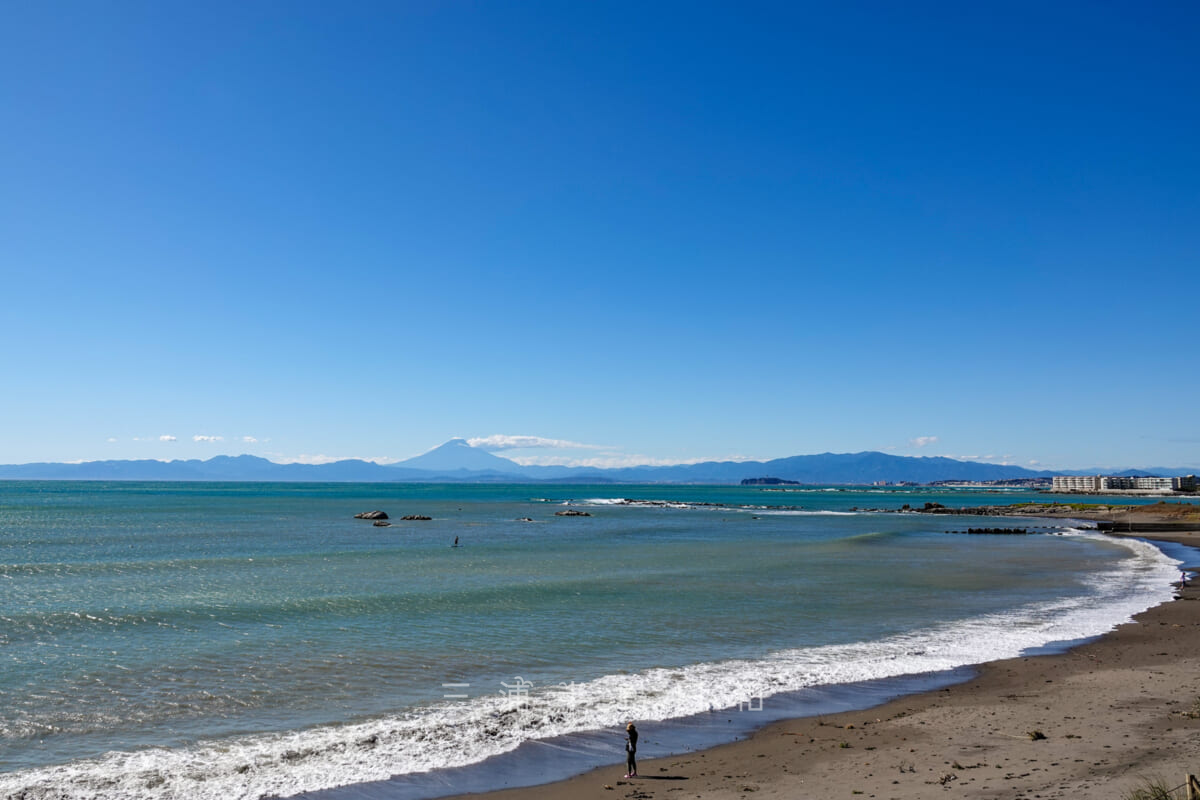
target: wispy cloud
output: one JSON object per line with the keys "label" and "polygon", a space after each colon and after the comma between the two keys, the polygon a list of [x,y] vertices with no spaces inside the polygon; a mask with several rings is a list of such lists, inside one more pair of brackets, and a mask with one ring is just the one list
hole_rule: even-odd
{"label": "wispy cloud", "polygon": [[741,456],[706,457],[686,459],[657,458],[648,456],[614,453],[599,456],[582,458],[574,458],[566,456],[536,456],[511,458],[511,460],[524,466],[547,466],[590,467],[606,469],[640,466],[674,466],[710,462],[733,461],[739,462],[757,460],[750,457]]}
{"label": "wispy cloud", "polygon": [[223,436],[199,435],[195,435],[192,437],[194,442],[216,442],[223,441]]}
{"label": "wispy cloud", "polygon": [[466,441],[472,447],[492,452],[516,449],[531,449],[535,448],[560,449],[590,449],[594,450],[605,449],[601,446],[528,435],[494,435],[486,437],[471,438]]}
{"label": "wispy cloud", "polygon": [[909,446],[915,448],[923,448],[929,445],[937,443],[939,440],[939,436],[919,436],[909,440]]}
{"label": "wispy cloud", "polygon": [[491,452],[513,450],[535,449],[569,451],[591,451],[586,453],[526,454],[505,457],[524,466],[549,466],[590,467],[607,469],[634,466],[667,466],[692,464],[710,461],[746,461],[754,459],[744,456],[707,457],[686,459],[654,457],[624,452],[620,448],[530,435],[498,435],[470,438],[466,440],[470,446]]}
{"label": "wispy cloud", "polygon": [[245,443],[258,443],[259,440],[255,437],[251,436],[242,436],[241,441]]}
{"label": "wispy cloud", "polygon": [[1015,457],[1011,454],[999,455],[995,454],[977,455],[962,455],[946,453],[941,453],[938,457],[946,458],[961,461],[974,461],[1005,466],[1015,465]]}
{"label": "wispy cloud", "polygon": [[295,463],[299,464],[320,465],[349,460],[356,460],[376,463],[382,465],[396,463],[398,459],[384,456],[374,457],[369,457],[349,455],[345,456],[334,456],[323,454],[302,454],[294,456],[280,453],[268,453],[264,455],[275,463],[288,464]]}
{"label": "wispy cloud", "polygon": [[106,441],[109,443],[115,443],[119,440],[118,439],[114,437],[108,437]]}
{"label": "wispy cloud", "polygon": [[158,438],[159,441],[164,442],[173,442],[177,441],[177,437],[170,435],[160,435]]}

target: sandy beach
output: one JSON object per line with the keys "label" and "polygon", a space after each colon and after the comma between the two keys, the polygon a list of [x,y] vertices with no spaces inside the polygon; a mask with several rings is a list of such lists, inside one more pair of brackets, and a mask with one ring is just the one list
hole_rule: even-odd
{"label": "sandy beach", "polygon": [[[1019,658],[982,665],[976,678],[950,688],[903,698],[868,710],[787,721],[764,728],[748,739],[708,750],[639,763],[639,778],[623,779],[624,763],[616,763],[568,780],[530,788],[516,788],[487,793],[489,800],[572,798],[582,800],[625,798],[632,800],[720,799],[740,797],[802,798],[855,797],[903,800],[944,796],[979,798],[1120,798],[1154,780],[1172,789],[1184,783],[1186,773],[1200,773],[1200,602],[1200,582],[1179,590],[1177,599],[1144,612],[1106,636],[1062,654]],[[1143,523],[1170,522],[1169,532],[1136,535],[1200,547],[1200,519],[1191,530],[1179,530],[1179,521],[1195,519],[1192,508],[1142,511],[1135,518]],[[1070,516],[1112,519],[1113,513],[1073,510]]]}

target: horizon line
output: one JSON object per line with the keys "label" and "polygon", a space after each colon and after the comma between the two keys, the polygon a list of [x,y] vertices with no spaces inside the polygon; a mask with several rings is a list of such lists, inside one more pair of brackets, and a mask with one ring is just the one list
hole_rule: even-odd
{"label": "horizon line", "polygon": [[[962,459],[941,455],[898,455],[878,450],[864,450],[852,452],[832,452],[797,454],[767,459],[683,461],[666,464],[634,464],[610,467],[591,465],[556,464],[552,465],[523,464],[500,455],[495,456],[521,468],[587,470],[606,472],[628,469],[664,469],[723,463],[764,464],[789,458],[806,457],[875,454],[896,458],[920,460],[943,459],[963,464],[1015,468],[1034,473],[1052,473],[1066,471],[1106,474],[1104,470],[1092,468],[1062,467],[1058,468],[1030,467],[1012,463]],[[327,467],[338,464],[355,463],[368,464],[382,468],[428,472],[439,471],[420,467],[404,467],[405,462],[421,457],[415,456],[395,462],[358,457],[338,458],[314,462],[298,460],[276,461],[264,456],[243,452],[238,454],[220,453],[204,458],[177,458],[166,460],[159,458],[133,458],[83,459],[63,461],[36,461],[0,464],[0,467],[59,466],[79,466],[109,463],[152,463],[164,465],[194,463],[207,463],[218,458],[253,458],[275,466]],[[1200,467],[1179,465],[1174,467],[1154,467],[1158,470],[1177,471],[1179,475],[1188,475]],[[490,470],[459,468],[455,471],[486,473]],[[1126,467],[1122,470],[1136,470],[1147,471],[1148,467]]]}

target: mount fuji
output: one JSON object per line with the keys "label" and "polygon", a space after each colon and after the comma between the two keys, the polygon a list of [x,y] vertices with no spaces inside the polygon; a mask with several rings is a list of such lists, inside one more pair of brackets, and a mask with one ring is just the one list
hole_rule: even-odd
{"label": "mount fuji", "polygon": [[515,462],[470,445],[464,438],[453,438],[441,445],[421,455],[397,463],[391,468],[439,472],[494,472],[504,474],[523,474],[525,469]]}

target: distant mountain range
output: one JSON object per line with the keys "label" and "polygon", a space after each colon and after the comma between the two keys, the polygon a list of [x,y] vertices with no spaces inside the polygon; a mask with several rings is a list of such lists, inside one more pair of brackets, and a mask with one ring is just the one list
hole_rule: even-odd
{"label": "distant mountain range", "polygon": [[526,466],[469,445],[464,439],[453,439],[431,451],[387,467],[363,460],[346,460],[322,465],[280,464],[252,455],[219,456],[206,460],[117,460],[76,463],[41,463],[0,466],[0,479],[63,480],[345,482],[516,482],[736,484],[745,479],[771,477],[808,484],[869,484],[877,481],[925,483],[936,481],[980,481],[1048,477],[1058,474],[1143,474],[1176,475],[1197,470],[1168,469],[1111,471],[1032,471],[1020,467],[961,461],[942,457],[909,457],[870,452],[795,456],[767,461],[715,462],[668,466],[641,466],[607,469],[592,467]]}

